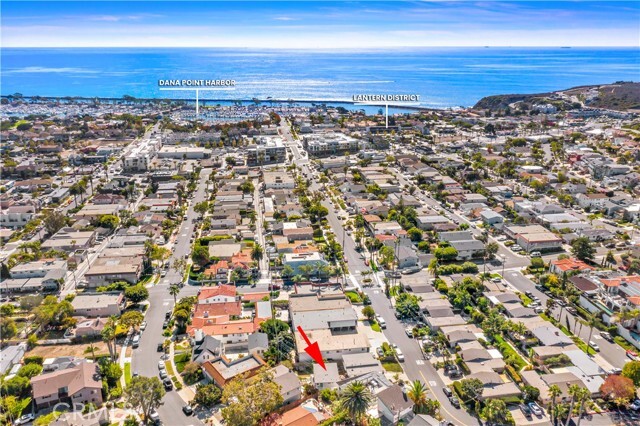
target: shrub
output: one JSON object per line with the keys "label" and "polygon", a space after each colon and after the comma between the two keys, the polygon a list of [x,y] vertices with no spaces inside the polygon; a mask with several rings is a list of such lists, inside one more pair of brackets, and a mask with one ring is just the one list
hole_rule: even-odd
{"label": "shrub", "polygon": [[43,365],[44,358],[41,356],[33,355],[35,356],[30,356],[23,358],[24,364],[36,364]]}
{"label": "shrub", "polygon": [[506,365],[506,370],[507,372],[511,377],[514,382],[518,384],[522,383],[522,379],[520,375],[515,369],[515,368],[510,365]]}

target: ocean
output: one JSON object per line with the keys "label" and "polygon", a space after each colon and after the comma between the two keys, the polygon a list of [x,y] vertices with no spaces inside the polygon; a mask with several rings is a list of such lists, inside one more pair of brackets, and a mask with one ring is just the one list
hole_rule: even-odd
{"label": "ocean", "polygon": [[126,95],[142,98],[195,98],[195,93],[188,91],[160,91],[158,84],[159,79],[199,79],[210,80],[231,79],[236,81],[235,91],[200,92],[200,99],[288,99],[318,101],[349,101],[357,94],[419,94],[421,106],[438,108],[474,105],[482,97],[495,94],[532,93],[560,90],[581,85],[609,83],[617,81],[640,81],[640,49],[631,48],[434,48],[379,50],[298,50],[127,48],[90,49],[86,48],[2,48],[1,95],[7,95],[19,92],[26,96],[120,97]]}

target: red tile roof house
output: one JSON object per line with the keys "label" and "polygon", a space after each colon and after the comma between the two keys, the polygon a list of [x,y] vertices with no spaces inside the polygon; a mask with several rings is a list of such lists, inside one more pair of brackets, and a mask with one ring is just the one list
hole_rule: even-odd
{"label": "red tile roof house", "polygon": [[590,271],[596,269],[582,261],[574,258],[566,258],[568,259],[555,260],[550,263],[550,272],[559,275],[561,275],[566,272],[577,271]]}
{"label": "red tile roof house", "polygon": [[49,408],[58,403],[63,402],[68,404],[79,403],[87,404],[91,403],[98,407],[102,405],[103,401],[102,396],[102,382],[93,377],[96,373],[96,364],[85,362],[77,366],[70,368],[39,375],[31,378],[31,382],[33,397],[37,409]]}

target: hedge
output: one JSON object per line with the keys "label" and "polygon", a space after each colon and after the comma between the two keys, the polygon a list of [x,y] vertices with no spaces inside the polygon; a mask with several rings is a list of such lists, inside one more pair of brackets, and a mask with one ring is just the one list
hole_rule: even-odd
{"label": "hedge", "polygon": [[507,372],[511,377],[514,382],[518,384],[522,383],[522,379],[520,375],[512,366],[507,364],[506,366],[506,370]]}
{"label": "hedge", "polygon": [[25,365],[28,364],[36,364],[43,365],[44,358],[41,356],[33,355],[35,356],[29,356],[24,358],[23,360]]}

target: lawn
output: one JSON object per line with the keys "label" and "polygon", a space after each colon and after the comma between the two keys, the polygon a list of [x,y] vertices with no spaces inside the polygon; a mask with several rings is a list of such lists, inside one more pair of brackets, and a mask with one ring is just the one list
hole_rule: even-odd
{"label": "lawn", "polygon": [[372,330],[378,332],[382,332],[381,328],[377,321],[372,321],[370,322]]}
{"label": "lawn", "polygon": [[362,303],[363,301],[360,295],[353,291],[348,291],[344,294],[350,299],[351,303]]}
{"label": "lawn", "polygon": [[397,373],[401,373],[404,371],[398,362],[382,362],[382,365],[385,370],[389,372]]}
{"label": "lawn", "polygon": [[533,302],[531,298],[530,298],[526,295],[523,293],[521,293],[517,296],[519,296],[524,306],[528,306],[529,305]]}
{"label": "lawn", "polygon": [[190,354],[187,352],[183,353],[181,353],[174,356],[174,362],[176,366],[178,373],[182,373],[186,364],[190,362],[191,358]]}
{"label": "lawn", "polygon": [[126,362],[124,366],[125,384],[128,386],[131,380],[131,364],[128,362]]}
{"label": "lawn", "polygon": [[167,373],[171,376],[175,375],[172,365],[170,361],[165,361],[165,365],[166,367]]}
{"label": "lawn", "polygon": [[513,348],[510,344],[505,341],[501,336],[495,336],[495,345],[499,350],[502,354],[505,359],[511,358],[515,361],[514,363],[517,371],[520,371],[527,363]]}

